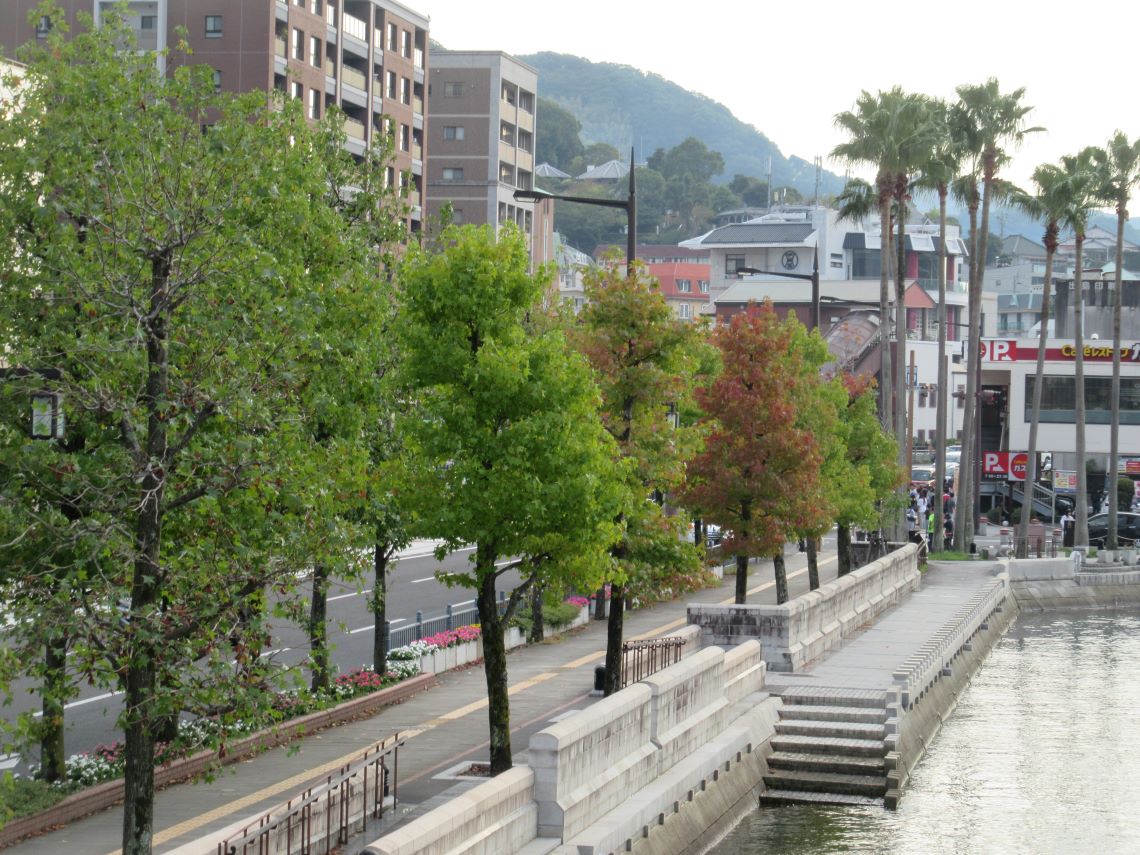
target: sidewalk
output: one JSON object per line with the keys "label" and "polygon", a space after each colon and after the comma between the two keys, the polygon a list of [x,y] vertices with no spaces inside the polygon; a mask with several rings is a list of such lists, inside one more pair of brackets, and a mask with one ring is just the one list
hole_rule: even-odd
{"label": "sidewalk", "polygon": [[[485,679],[481,665],[440,674],[440,686],[364,720],[327,730],[284,748],[273,750],[220,771],[214,781],[175,785],[156,796],[154,852],[166,852],[244,819],[251,819],[302,791],[306,784],[357,758],[366,748],[397,731],[408,739],[399,756],[399,804],[392,819],[397,823],[456,783],[436,776],[465,761],[488,759]],[[593,669],[604,661],[605,622],[593,622],[578,632],[514,651],[508,656],[513,750],[517,762],[524,762],[530,736],[560,716],[592,704]],[[119,806],[22,842],[9,851],[31,855],[78,852],[98,854],[119,852],[122,812]],[[734,580],[730,575],[721,586],[666,603],[625,614],[625,639],[667,634],[685,625],[688,602],[731,602]],[[776,602],[771,563],[766,561],[750,566],[749,602]],[[786,556],[791,597],[807,589],[806,558],[792,549]],[[820,573],[823,583],[836,577],[836,555],[831,551],[820,554]],[[382,834],[380,827],[370,825],[368,833],[353,840],[343,851],[351,854]]]}

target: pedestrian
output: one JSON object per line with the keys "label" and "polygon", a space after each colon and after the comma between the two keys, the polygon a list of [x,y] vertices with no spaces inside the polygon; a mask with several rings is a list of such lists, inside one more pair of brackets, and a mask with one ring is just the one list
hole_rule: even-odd
{"label": "pedestrian", "polygon": [[917,541],[916,534],[918,526],[918,517],[916,504],[913,500],[911,504],[906,511],[906,517],[908,533],[908,540],[913,543]]}
{"label": "pedestrian", "polygon": [[1061,518],[1062,529],[1063,533],[1063,546],[1070,547],[1074,546],[1075,524],[1075,518],[1073,517],[1070,509],[1066,507],[1065,511]]}
{"label": "pedestrian", "polygon": [[932,548],[934,541],[935,523],[936,523],[934,510],[929,510],[926,521],[927,541],[928,549]]}

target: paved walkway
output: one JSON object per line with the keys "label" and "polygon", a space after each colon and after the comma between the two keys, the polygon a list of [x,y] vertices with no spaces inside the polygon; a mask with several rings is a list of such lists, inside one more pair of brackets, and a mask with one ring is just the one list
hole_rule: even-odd
{"label": "paved walkway", "polygon": [[[397,731],[409,737],[399,756],[399,790],[402,806],[394,813],[397,821],[423,809],[456,784],[437,775],[463,762],[487,759],[486,691],[481,666],[442,674],[440,686],[369,718],[319,733],[290,748],[271,751],[221,771],[214,782],[173,786],[157,794],[154,851],[165,852],[274,807],[304,789],[305,785],[359,756],[365,748]],[[987,579],[969,564],[928,577],[921,590],[830,656],[805,670],[805,676],[770,675],[771,681],[808,680],[820,685],[887,687],[894,667],[931,634]],[[513,741],[516,762],[524,762],[530,735],[566,713],[590,705],[594,667],[604,660],[605,626],[596,621],[577,633],[512,652],[508,657]],[[22,854],[80,852],[98,854],[118,852],[122,808],[114,808],[23,843],[11,850]],[[732,576],[721,586],[668,603],[626,614],[626,638],[667,634],[685,625],[687,602],[732,602]],[[771,562],[764,562],[751,568],[749,602],[774,602]],[[791,595],[796,596],[808,587],[804,556],[792,551],[787,557]],[[382,833],[372,826],[366,835],[356,838],[342,852],[351,855]],[[821,576],[824,583],[835,577],[835,554],[821,554]]]}
{"label": "paved walkway", "polygon": [[909,656],[956,616],[960,609],[969,603],[977,591],[993,578],[988,565],[984,567],[972,562],[945,562],[937,571],[924,574],[921,587],[903,602],[887,611],[874,623],[848,639],[841,647],[795,674],[768,673],[766,681],[769,686],[804,684],[833,687],[885,690],[893,685],[893,672],[902,666]]}
{"label": "paved walkway", "polygon": [[[400,814],[405,814],[452,787],[455,782],[434,777],[463,761],[487,759],[488,728],[484,674],[480,666],[440,674],[441,685],[367,719],[324,731],[286,748],[270,751],[220,771],[214,781],[172,786],[156,795],[155,852],[165,852],[244,819],[252,818],[300,793],[308,784],[358,757],[366,748],[398,731],[410,737],[399,755]],[[513,745],[516,761],[523,762],[530,736],[561,715],[596,701],[588,695],[593,685],[593,668],[604,663],[605,623],[593,622],[587,627],[568,636],[513,651],[508,657]],[[118,852],[121,836],[122,810],[119,806],[23,842],[9,851],[25,855],[57,855],[62,852],[101,854]],[[723,585],[668,603],[627,613],[625,620],[626,638],[667,634],[685,625],[687,602],[732,602],[734,577],[728,577]],[[775,602],[772,564],[766,561],[750,566],[750,602]],[[792,548],[787,557],[791,595],[807,589],[806,559]],[[833,552],[820,555],[821,577],[826,582],[835,577],[836,560]],[[356,839],[344,852],[350,855],[378,835],[370,826],[367,840]]]}

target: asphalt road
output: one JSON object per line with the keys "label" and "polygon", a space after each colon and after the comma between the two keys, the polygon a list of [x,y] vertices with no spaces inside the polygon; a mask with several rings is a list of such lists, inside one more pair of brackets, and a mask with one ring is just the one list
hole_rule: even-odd
{"label": "asphalt road", "polygon": [[[472,603],[470,590],[462,588],[449,589],[435,579],[436,570],[455,572],[467,567],[473,548],[459,550],[438,561],[434,558],[432,543],[417,542],[401,553],[387,575],[388,617],[394,630],[414,621],[418,610],[426,619],[444,614],[449,603],[455,610]],[[328,634],[335,666],[344,671],[372,663],[374,620],[368,609],[371,582],[370,577],[361,589],[353,582],[335,580],[330,584],[328,610]],[[114,723],[121,710],[120,693],[83,684],[78,694],[66,707],[65,752],[70,755],[90,750],[99,744],[110,744],[122,737]],[[271,655],[282,666],[298,666],[306,661],[309,651],[308,637],[302,626],[286,622],[274,627]],[[35,682],[26,680],[13,686],[14,703],[4,709],[4,720],[13,721],[21,713],[39,710],[41,703]],[[0,770],[26,771],[28,763],[35,763],[36,752],[32,751],[24,758],[0,755]],[[516,573],[510,572],[503,576],[500,589],[508,590],[519,581]],[[307,601],[309,588],[305,585],[301,594]]]}

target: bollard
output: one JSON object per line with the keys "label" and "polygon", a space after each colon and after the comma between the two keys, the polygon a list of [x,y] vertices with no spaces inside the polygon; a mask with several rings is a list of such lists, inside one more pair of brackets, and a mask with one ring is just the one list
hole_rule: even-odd
{"label": "bollard", "polygon": [[453,609],[452,604],[448,603],[446,606],[446,622],[445,626],[448,631],[454,629],[453,622]]}
{"label": "bollard", "polygon": [[605,686],[605,676],[606,670],[604,666],[596,666],[594,672],[594,692],[604,692]]}
{"label": "bollard", "polygon": [[415,640],[421,640],[423,637],[423,616],[422,611],[418,610],[417,609],[415,621]]}

